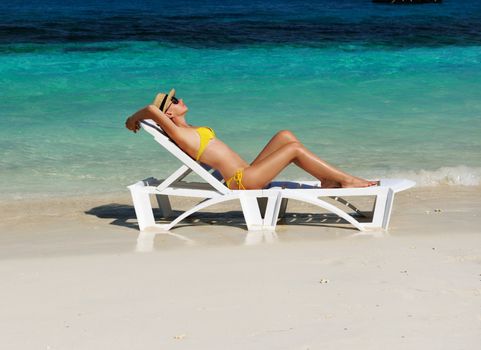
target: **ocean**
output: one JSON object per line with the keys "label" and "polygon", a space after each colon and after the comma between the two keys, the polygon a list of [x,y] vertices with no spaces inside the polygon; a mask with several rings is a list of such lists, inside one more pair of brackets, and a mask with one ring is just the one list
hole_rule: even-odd
{"label": "ocean", "polygon": [[[174,88],[189,107],[188,121],[194,125],[207,125],[215,129],[218,136],[247,160],[251,161],[277,130],[291,129],[305,145],[325,160],[356,175],[370,178],[401,177],[413,179],[423,186],[481,185],[481,1],[473,0],[410,6],[372,4],[370,0],[268,1],[130,1],[45,1],[14,1],[0,4],[0,192],[3,198],[20,198],[122,192],[127,185],[150,176],[165,177],[180,165],[145,133],[134,134],[125,129],[124,122],[127,117],[152,101],[156,93]],[[311,178],[294,166],[290,166],[278,178]]]}

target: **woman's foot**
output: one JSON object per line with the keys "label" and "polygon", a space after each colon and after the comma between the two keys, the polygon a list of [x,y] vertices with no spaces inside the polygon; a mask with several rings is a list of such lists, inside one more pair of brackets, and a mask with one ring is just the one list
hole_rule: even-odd
{"label": "woman's foot", "polygon": [[341,182],[341,187],[344,188],[349,188],[368,187],[380,185],[378,181],[371,181],[362,179],[355,177],[351,177],[345,181]]}

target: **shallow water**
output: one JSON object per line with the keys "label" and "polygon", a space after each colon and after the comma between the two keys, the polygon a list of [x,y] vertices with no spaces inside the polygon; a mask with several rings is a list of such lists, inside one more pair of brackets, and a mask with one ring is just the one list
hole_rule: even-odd
{"label": "shallow water", "polygon": [[[124,129],[124,118],[152,101],[156,92],[174,87],[190,108],[188,119],[194,125],[208,125],[214,128],[218,136],[250,161],[278,129],[290,129],[309,147],[323,158],[348,171],[365,177],[398,176],[412,178],[424,185],[454,184],[477,185],[481,179],[481,39],[479,28],[468,24],[480,19],[479,4],[470,1],[462,8],[452,3],[398,9],[388,6],[377,7],[371,4],[361,7],[360,1],[349,1],[341,5],[322,0],[316,5],[281,6],[258,1],[235,7],[208,2],[207,8],[190,3],[182,15],[160,17],[149,33],[137,20],[150,3],[145,1],[137,12],[124,3],[97,5],[86,2],[81,9],[49,1],[52,11],[29,22],[25,18],[33,13],[46,13],[40,5],[18,7],[15,15],[0,11],[3,31],[0,37],[0,148],[3,152],[0,162],[0,192],[7,196],[20,196],[123,191],[128,184],[149,176],[166,176],[179,165],[145,133],[135,135]],[[180,21],[190,25],[169,36],[164,30]],[[279,177],[310,178],[292,167]],[[409,30],[409,35],[394,35],[396,23],[404,25],[396,30]],[[80,19],[101,27],[79,26]],[[23,31],[19,28],[30,25],[33,31]],[[207,34],[200,26],[213,29]],[[293,27],[295,35],[286,29]],[[115,36],[120,30],[122,38]]]}

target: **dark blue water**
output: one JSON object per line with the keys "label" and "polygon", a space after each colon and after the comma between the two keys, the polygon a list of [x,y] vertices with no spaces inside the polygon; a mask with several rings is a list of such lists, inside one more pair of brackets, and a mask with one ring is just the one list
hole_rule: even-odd
{"label": "dark blue water", "polygon": [[60,43],[116,41],[156,41],[163,44],[204,48],[234,47],[254,45],[287,45],[317,47],[346,44],[400,48],[425,46],[432,47],[448,45],[477,45],[481,43],[481,0],[455,1],[446,0],[441,4],[412,5],[408,6],[373,4],[370,0],[264,1],[144,1],[119,0],[115,1],[52,1],[41,0],[36,2],[28,1],[2,1],[0,5],[0,44],[25,43]]}

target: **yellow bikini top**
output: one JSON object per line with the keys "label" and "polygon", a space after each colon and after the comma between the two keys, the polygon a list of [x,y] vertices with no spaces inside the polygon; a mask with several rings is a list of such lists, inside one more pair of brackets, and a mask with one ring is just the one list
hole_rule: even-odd
{"label": "yellow bikini top", "polygon": [[215,138],[215,134],[214,130],[209,127],[202,126],[204,127],[201,127],[195,128],[200,137],[200,144],[198,152],[197,151],[196,161],[200,161],[199,160],[206,148],[209,142],[214,138]]}

